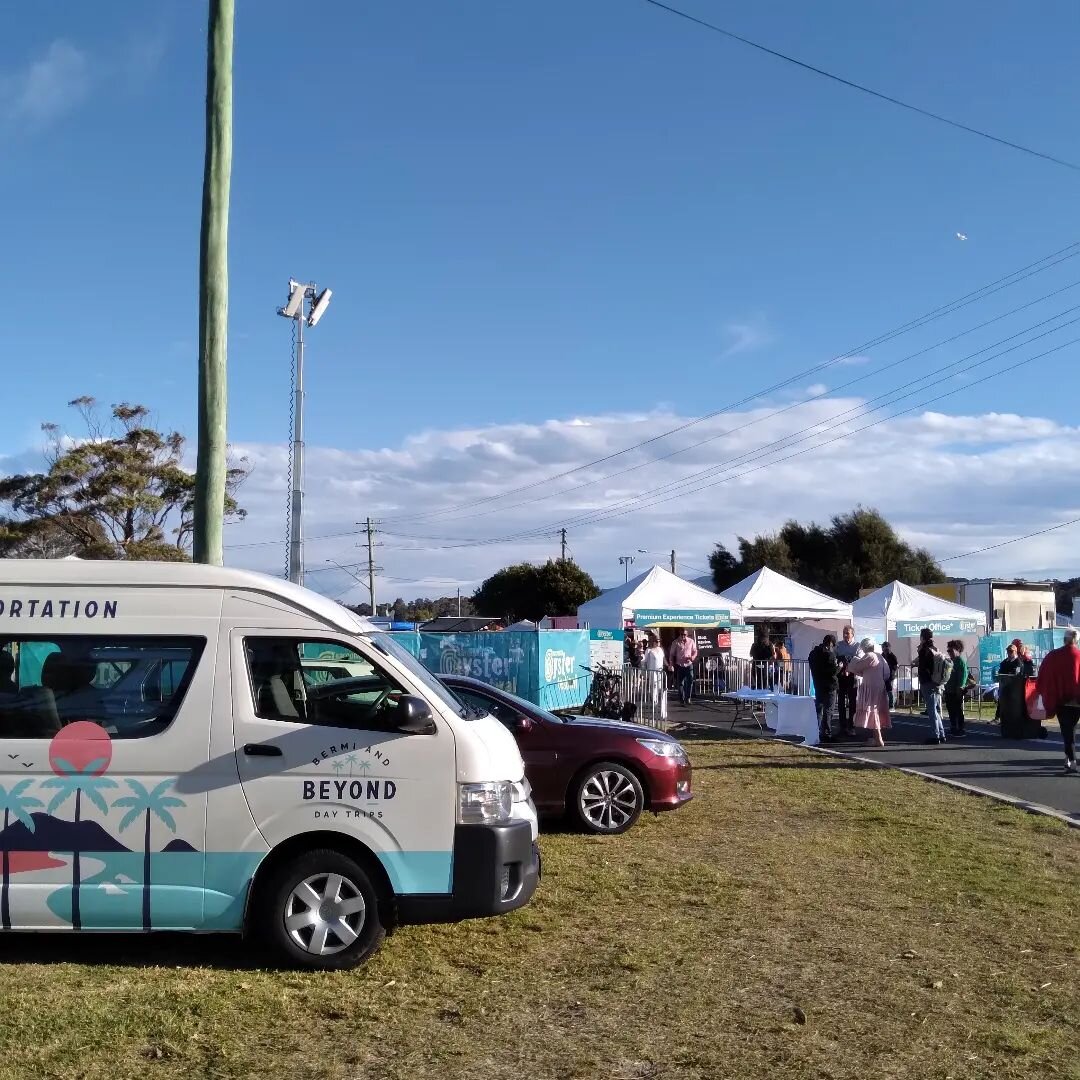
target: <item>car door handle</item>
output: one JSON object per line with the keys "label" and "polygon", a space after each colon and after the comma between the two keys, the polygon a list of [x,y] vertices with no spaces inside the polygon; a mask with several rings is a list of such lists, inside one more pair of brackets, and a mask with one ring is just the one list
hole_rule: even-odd
{"label": "car door handle", "polygon": [[283,756],[282,750],[277,746],[266,744],[246,744],[243,748],[244,754],[250,756],[263,756],[267,757],[276,756]]}

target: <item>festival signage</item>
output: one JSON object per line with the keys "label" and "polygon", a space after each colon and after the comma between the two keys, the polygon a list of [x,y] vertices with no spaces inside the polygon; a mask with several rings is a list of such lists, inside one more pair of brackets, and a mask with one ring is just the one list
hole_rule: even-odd
{"label": "festival signage", "polygon": [[654,627],[726,627],[731,624],[730,610],[635,609],[633,623],[637,628]]}
{"label": "festival signage", "polygon": [[951,635],[958,636],[978,636],[983,629],[979,621],[974,619],[949,619],[928,620],[896,621],[896,636],[900,638],[918,638],[924,628],[929,628],[936,637]]}
{"label": "festival signage", "polygon": [[592,629],[589,633],[590,666],[594,668],[601,666],[617,670],[622,667],[624,652],[624,632],[620,630]]}

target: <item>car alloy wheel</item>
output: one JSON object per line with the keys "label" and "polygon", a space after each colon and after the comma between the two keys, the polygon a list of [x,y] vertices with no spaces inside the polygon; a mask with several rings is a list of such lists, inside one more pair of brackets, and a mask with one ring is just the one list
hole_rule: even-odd
{"label": "car alloy wheel", "polygon": [[578,814],[583,825],[590,831],[597,833],[620,833],[630,828],[641,814],[644,798],[640,783],[635,776],[623,767],[612,763],[605,763],[592,769],[582,780],[578,788],[577,799]]}

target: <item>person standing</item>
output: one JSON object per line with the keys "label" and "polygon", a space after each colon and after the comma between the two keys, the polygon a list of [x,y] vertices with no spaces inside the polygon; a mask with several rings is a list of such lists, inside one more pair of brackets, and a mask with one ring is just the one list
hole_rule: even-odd
{"label": "person standing", "polygon": [[964,709],[964,696],[968,680],[969,668],[964,652],[963,641],[953,640],[947,643],[947,650],[952,662],[952,668],[943,690],[943,697],[949,720],[951,735],[960,738],[966,737]]}
{"label": "person standing", "polygon": [[646,641],[647,646],[642,655],[641,662],[645,688],[644,700],[653,717],[666,718],[666,689],[664,683],[664,675],[667,664],[665,653],[655,632],[649,631]]}
{"label": "person standing", "polygon": [[1037,690],[1041,697],[1047,718],[1057,717],[1062,732],[1065,756],[1065,773],[1076,774],[1075,732],[1080,716],[1080,650],[1077,646],[1077,631],[1071,629],[1064,632],[1064,645],[1051,651],[1043,658],[1038,675]]}
{"label": "person standing", "polygon": [[888,667],[886,687],[890,711],[895,705],[895,678],[899,663],[898,658],[887,640],[881,646],[881,657],[886,663]]}
{"label": "person standing", "polygon": [[937,744],[946,743],[945,729],[942,720],[942,687],[944,683],[942,657],[935,645],[932,630],[925,627],[920,631],[920,644],[917,651],[917,671],[920,689],[927,707],[927,713],[934,735],[927,741]]}
{"label": "person standing", "polygon": [[859,646],[855,643],[853,627],[849,625],[843,628],[841,642],[836,645],[836,653],[840,666],[838,681],[838,702],[839,726],[842,735],[849,737],[854,735],[854,716],[856,707],[857,677],[849,672],[848,666],[859,654]]}
{"label": "person standing", "polygon": [[771,671],[774,659],[774,652],[766,626],[758,625],[755,631],[755,639],[750,649],[751,671],[751,679],[750,684],[752,689],[768,689],[771,679]]}
{"label": "person standing", "polygon": [[692,697],[694,673],[694,664],[698,655],[698,650],[691,631],[684,627],[670,649],[669,659],[674,670],[680,701],[683,706],[689,706]]}
{"label": "person standing", "polygon": [[875,732],[877,745],[884,747],[883,731],[891,727],[891,722],[886,689],[887,674],[889,670],[889,664],[875,652],[875,644],[872,639],[866,638],[861,641],[858,655],[849,662],[848,668],[859,680],[854,721],[858,727]]}
{"label": "person standing", "polygon": [[821,643],[813,648],[808,657],[808,665],[813,682],[820,741],[829,742],[833,740],[832,723],[832,715],[836,704],[839,667],[835,651],[836,647],[836,640],[834,635],[829,634],[824,637]]}
{"label": "person standing", "polygon": [[1035,671],[1034,660],[1028,647],[1023,643],[1021,639],[1017,638],[1011,644],[1017,651],[1017,655],[1019,663],[1019,668],[1018,673],[1022,674],[1025,678],[1031,678],[1035,677]]}

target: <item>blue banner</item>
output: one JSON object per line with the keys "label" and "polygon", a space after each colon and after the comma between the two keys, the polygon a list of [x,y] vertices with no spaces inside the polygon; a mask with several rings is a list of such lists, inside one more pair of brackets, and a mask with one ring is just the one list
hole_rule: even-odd
{"label": "blue banner", "polygon": [[590,638],[588,630],[517,632],[513,631],[448,634],[412,632],[392,635],[434,674],[454,674],[475,678],[546,708],[567,708],[582,704],[587,697],[591,680],[586,669],[590,664]]}
{"label": "blue banner", "polygon": [[929,628],[937,638],[950,635],[959,636],[978,636],[982,631],[982,627],[978,620],[957,619],[953,620],[944,619],[934,620],[896,621],[896,636],[900,638],[916,638],[920,636],[922,629]]}
{"label": "blue banner", "polygon": [[1040,629],[1032,630],[997,632],[989,633],[981,639],[979,645],[980,683],[985,686],[994,686],[996,673],[1001,662],[1005,657],[1008,644],[1019,638],[1026,647],[1035,661],[1036,669],[1047,652],[1064,644],[1064,629]]}

